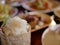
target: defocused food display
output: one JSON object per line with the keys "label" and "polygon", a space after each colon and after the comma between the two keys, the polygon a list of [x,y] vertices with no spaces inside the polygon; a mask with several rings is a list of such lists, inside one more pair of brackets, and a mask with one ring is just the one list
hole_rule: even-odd
{"label": "defocused food display", "polygon": [[10,16],[16,15],[17,11],[17,9],[12,7],[8,5],[6,5],[0,4],[0,14],[3,15],[1,14],[6,14]]}
{"label": "defocused food display", "polygon": [[22,4],[24,8],[25,8],[32,11],[38,11],[45,12],[49,12],[53,10],[54,9],[59,6],[59,3],[55,1],[49,0],[36,0],[33,2],[27,2]]}
{"label": "defocused food display", "polygon": [[[50,22],[51,24],[51,19],[50,18],[47,14],[43,14],[38,12],[30,12],[26,14],[21,16],[21,18],[25,19],[31,26],[32,30],[32,32],[38,30],[47,26],[49,26]],[[47,17],[47,18],[46,19],[46,17]]]}
{"label": "defocused food display", "polygon": [[[1,40],[1,45],[60,45],[60,38],[58,37],[60,37],[59,33],[60,33],[59,29],[60,31],[60,2],[57,0],[0,0],[0,40],[1,38],[0,42]],[[48,28],[47,29],[47,30],[44,29]]]}
{"label": "defocused food display", "polygon": [[6,5],[0,4],[0,22],[1,22],[5,23],[6,21],[9,17],[13,17],[17,14],[18,10],[15,8],[11,7],[8,5]]}

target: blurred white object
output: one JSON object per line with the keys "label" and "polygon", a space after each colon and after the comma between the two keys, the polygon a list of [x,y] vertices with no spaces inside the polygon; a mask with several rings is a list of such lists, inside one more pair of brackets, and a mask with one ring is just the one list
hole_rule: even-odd
{"label": "blurred white object", "polygon": [[54,20],[54,16],[51,16],[51,20],[52,20],[49,26],[57,25],[56,24],[56,22]]}
{"label": "blurred white object", "polygon": [[0,0],[1,5],[2,4],[5,4],[5,0]]}
{"label": "blurred white object", "polygon": [[42,45],[60,45],[60,24],[52,26],[45,30],[42,36]]}
{"label": "blurred white object", "polygon": [[[27,33],[27,21],[26,21],[22,19],[17,16],[14,17],[9,19],[8,20],[6,23],[5,27],[6,31],[5,29],[6,35],[12,34],[13,35],[18,35],[22,34]],[[11,33],[7,33],[10,32],[11,31]],[[9,31],[9,29],[10,29],[10,30]]]}
{"label": "blurred white object", "polygon": [[21,6],[21,3],[15,2],[10,5],[12,6]]}

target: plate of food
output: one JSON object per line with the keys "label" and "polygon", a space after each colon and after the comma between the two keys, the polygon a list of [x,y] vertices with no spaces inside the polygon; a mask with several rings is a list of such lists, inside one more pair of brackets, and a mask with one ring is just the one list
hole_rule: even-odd
{"label": "plate of food", "polygon": [[18,13],[18,9],[12,7],[8,5],[6,5],[0,4],[0,15],[5,14],[6,14],[12,17],[13,16],[14,16]]}
{"label": "plate of food", "polygon": [[47,0],[36,0],[33,2],[28,2],[22,3],[22,6],[26,9],[32,11],[37,11],[44,12],[44,13],[52,11],[54,9],[59,6],[59,3],[57,1]]}
{"label": "plate of food", "polygon": [[[39,30],[48,26],[49,26],[49,25],[51,22],[50,16],[46,15],[48,14],[43,14],[39,12],[29,12],[29,13],[21,15],[20,13],[19,17],[25,19],[31,26],[31,30],[32,28],[31,32],[33,32]],[[47,17],[47,18],[46,19],[46,17]]]}

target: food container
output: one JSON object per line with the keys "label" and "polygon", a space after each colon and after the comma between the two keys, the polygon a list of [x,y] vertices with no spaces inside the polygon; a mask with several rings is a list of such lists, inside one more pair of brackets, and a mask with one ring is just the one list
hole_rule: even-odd
{"label": "food container", "polygon": [[1,28],[0,30],[0,35],[1,41],[1,45],[30,45],[31,43],[31,27],[29,25],[28,28],[27,33],[22,34],[17,36],[7,36],[3,33],[5,32],[2,32]]}

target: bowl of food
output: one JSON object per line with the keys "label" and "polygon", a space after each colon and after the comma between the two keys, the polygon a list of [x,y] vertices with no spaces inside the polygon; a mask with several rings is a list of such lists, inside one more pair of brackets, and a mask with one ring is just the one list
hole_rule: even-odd
{"label": "bowl of food", "polygon": [[28,2],[22,3],[22,6],[26,9],[32,11],[37,11],[44,12],[44,13],[52,11],[54,9],[59,6],[59,3],[55,1],[45,0],[36,0],[33,2]]}
{"label": "bowl of food", "polygon": [[8,5],[6,5],[0,4],[0,10],[1,8],[0,13],[0,15],[5,14],[9,15],[10,16],[15,16],[18,12],[18,10],[17,9],[12,7]]}
{"label": "bowl of food", "polygon": [[[31,25],[32,31],[33,32],[46,27],[49,26],[50,22],[51,24],[51,19],[50,18],[47,14],[43,14],[39,12],[30,12],[27,14],[20,15],[20,17],[24,19]],[[46,19],[46,17],[47,17],[47,18]]]}

